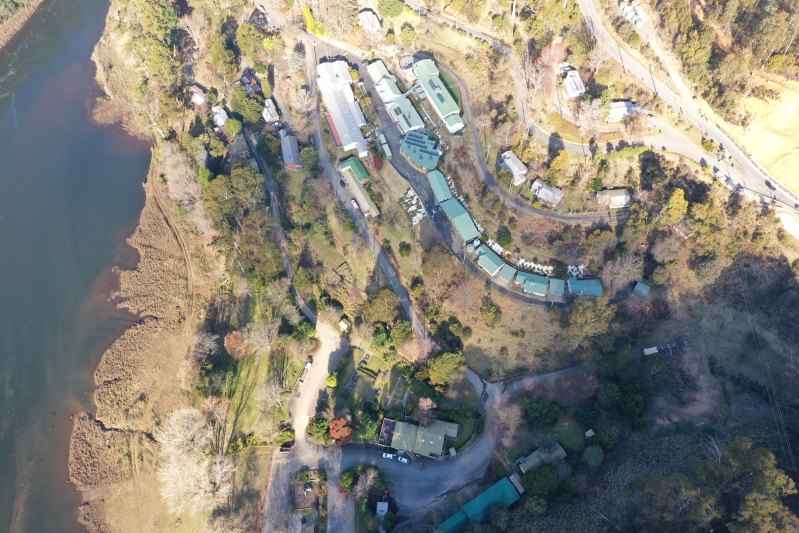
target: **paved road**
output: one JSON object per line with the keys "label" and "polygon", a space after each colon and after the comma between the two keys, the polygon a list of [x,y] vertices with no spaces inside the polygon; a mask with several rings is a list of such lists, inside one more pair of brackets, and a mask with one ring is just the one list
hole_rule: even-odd
{"label": "paved road", "polygon": [[[700,106],[703,102],[694,99],[693,94],[679,72],[671,66],[669,61],[665,60],[670,76],[682,94],[677,94],[653,73],[650,67],[644,66],[620,47],[606,27],[602,23],[593,0],[576,0],[584,16],[592,26],[598,45],[605,49],[611,56],[621,63],[623,67],[649,87],[665,102],[676,110],[687,120],[719,144],[731,155],[734,166],[742,170],[734,175],[745,188],[770,197],[774,196],[778,200],[793,208],[795,203],[799,203],[799,198],[783,187],[716,124],[710,121]],[[778,189],[774,192],[765,185],[766,179]],[[657,39],[653,37],[650,43]]]}

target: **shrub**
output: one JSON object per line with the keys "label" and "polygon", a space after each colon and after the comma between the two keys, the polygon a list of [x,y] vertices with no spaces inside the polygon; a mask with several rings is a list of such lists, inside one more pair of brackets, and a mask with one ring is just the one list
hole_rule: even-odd
{"label": "shrub", "polygon": [[594,470],[600,466],[604,459],[604,453],[601,446],[597,445],[589,445],[584,451],[582,455],[582,462],[592,470]]}
{"label": "shrub", "polygon": [[524,475],[522,480],[525,488],[531,494],[545,497],[555,491],[560,483],[560,479],[556,467],[551,464],[543,464],[535,470]]}
{"label": "shrub", "polygon": [[240,134],[242,132],[243,128],[242,122],[234,118],[230,118],[225,122],[224,127],[225,131],[229,134],[233,136]]}
{"label": "shrub", "polygon": [[614,448],[618,443],[620,435],[619,434],[619,429],[615,426],[611,425],[600,430],[598,437],[600,442],[605,448],[610,449]]}
{"label": "shrub", "polygon": [[533,515],[540,515],[545,513],[547,509],[547,503],[546,499],[540,496],[530,495],[525,502],[525,510],[529,513]]}
{"label": "shrub", "polygon": [[377,7],[379,14],[385,17],[393,18],[399,16],[402,12],[404,8],[405,4],[402,0],[378,0],[378,4]]}

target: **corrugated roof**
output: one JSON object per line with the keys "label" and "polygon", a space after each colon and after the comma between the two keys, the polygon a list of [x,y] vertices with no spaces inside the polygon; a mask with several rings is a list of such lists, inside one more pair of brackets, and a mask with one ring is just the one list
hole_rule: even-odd
{"label": "corrugated roof", "polygon": [[596,297],[603,296],[604,292],[600,278],[582,278],[570,277],[568,281],[568,289],[572,294]]}
{"label": "corrugated roof", "polygon": [[471,241],[477,238],[480,234],[470,215],[459,201],[455,197],[441,203],[440,206],[465,243]]}
{"label": "corrugated roof", "polygon": [[631,195],[627,189],[612,189],[610,190],[597,191],[596,196],[596,200],[599,205],[604,205],[612,209],[627,207],[631,200]]}
{"label": "corrugated roof", "polygon": [[559,444],[555,443],[554,445],[548,448],[541,447],[532,452],[532,453],[520,461],[519,468],[522,473],[526,473],[536,468],[543,463],[554,463],[566,457],[567,455],[564,449]]}
{"label": "corrugated roof", "polygon": [[520,495],[509,479],[506,477],[500,480],[463,506],[463,510],[473,523],[481,523],[485,521],[487,512],[491,507],[496,506],[508,507],[520,499]]}
{"label": "corrugated roof", "polygon": [[452,193],[444,175],[439,170],[433,170],[427,173],[427,177],[433,192],[435,198],[436,204],[440,204],[442,202],[452,198]]}
{"label": "corrugated roof", "polygon": [[400,149],[413,164],[426,170],[431,170],[435,168],[441,155],[437,148],[437,144],[436,140],[423,133],[415,131],[407,132],[400,144]]}
{"label": "corrugated roof", "polygon": [[641,280],[636,283],[634,289],[634,293],[638,295],[643,297],[647,297],[650,293],[650,287],[647,283]]}
{"label": "corrugated roof", "polygon": [[505,264],[499,274],[500,278],[504,280],[509,282],[513,281],[517,273],[517,269],[512,266],[508,264]]}
{"label": "corrugated roof", "polygon": [[428,457],[438,457],[443,453],[445,438],[457,438],[459,428],[457,424],[434,419],[428,426],[420,426],[398,421],[394,422],[393,434],[390,446],[399,450],[410,451],[414,453]]}
{"label": "corrugated roof", "polygon": [[510,150],[501,154],[501,164],[511,172],[514,176],[527,174],[528,167]]}
{"label": "corrugated roof", "polygon": [[560,279],[554,278],[549,278],[549,293],[552,295],[562,296],[565,292],[565,281]]}
{"label": "corrugated roof", "polygon": [[396,122],[402,133],[423,128],[424,123],[409,98],[400,91],[396,81],[396,77],[389,72],[382,60],[377,60],[367,65],[367,71],[374,82],[376,91],[383,102],[392,120]]}
{"label": "corrugated roof", "polygon": [[352,172],[359,182],[363,183],[369,180],[370,176],[360,160],[353,156],[352,156],[341,161],[338,166],[339,171],[342,172],[348,170]]}
{"label": "corrugated roof", "polygon": [[413,71],[417,78],[427,98],[431,103],[439,116],[445,123],[449,131],[453,133],[463,128],[464,124],[460,114],[460,109],[441,78],[439,71],[432,59],[424,59],[413,63]]}
{"label": "corrugated roof", "polygon": [[368,153],[365,140],[360,129],[366,122],[361,109],[355,98],[351,87],[352,83],[348,64],[342,60],[329,63],[320,63],[317,68],[317,85],[327,108],[337,136],[337,140],[344,150],[356,149],[360,157],[366,156]]}
{"label": "corrugated roof", "polygon": [[466,529],[467,529],[470,524],[469,518],[463,510],[453,515],[444,522],[438,525],[436,529],[437,532],[446,533],[460,533]]}
{"label": "corrugated roof", "polygon": [[295,136],[288,134],[287,130],[280,130],[279,135],[281,143],[281,151],[284,163],[290,170],[300,170],[302,167],[299,157],[299,149],[297,140]]}
{"label": "corrugated roof", "polygon": [[559,203],[564,195],[562,190],[548,184],[537,178],[532,185],[531,190],[540,200],[550,204],[550,205],[555,206]]}
{"label": "corrugated roof", "polygon": [[505,263],[497,253],[485,244],[482,244],[477,251],[477,264],[486,271],[489,275],[494,276]]}

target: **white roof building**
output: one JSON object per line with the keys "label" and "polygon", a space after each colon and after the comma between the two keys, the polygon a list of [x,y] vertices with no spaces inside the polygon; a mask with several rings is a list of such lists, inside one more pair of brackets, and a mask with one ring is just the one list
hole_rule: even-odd
{"label": "white roof building", "polygon": [[603,207],[609,209],[620,209],[628,207],[630,204],[632,199],[628,189],[611,189],[597,192],[596,195],[596,200],[599,207]]}
{"label": "white roof building", "polygon": [[370,9],[364,9],[358,13],[358,20],[361,27],[366,33],[377,34],[381,32],[381,22],[376,13]]}
{"label": "white roof building", "polygon": [[271,97],[264,100],[264,107],[262,115],[266,123],[270,124],[279,121],[280,117],[274,102]]}
{"label": "white roof building", "polygon": [[534,195],[540,200],[554,207],[558,205],[565,193],[562,190],[548,184],[537,178],[532,185],[531,190]]}
{"label": "white roof building", "polygon": [[628,100],[622,100],[620,101],[615,101],[610,103],[610,110],[607,118],[607,122],[621,122],[628,114],[642,112],[642,108],[633,102]]}
{"label": "white roof building", "polygon": [[377,93],[384,104],[391,118],[397,125],[403,134],[412,131],[424,128],[424,122],[406,94],[401,92],[396,82],[396,77],[389,72],[382,60],[377,60],[367,65],[367,71],[374,82]]}
{"label": "white roof building", "polygon": [[352,80],[348,65],[345,61],[332,62],[319,64],[317,68],[317,85],[322,95],[323,101],[328,111],[327,120],[337,144],[345,151],[355,150],[359,157],[366,157],[368,154],[366,141],[361,132],[361,127],[367,123],[352,90]]}
{"label": "white roof building", "polygon": [[376,507],[376,516],[380,518],[384,517],[387,513],[389,508],[389,503],[386,501],[380,501],[382,502],[377,502]]}
{"label": "white roof building", "polygon": [[586,90],[578,71],[568,64],[563,64],[561,67],[561,77],[562,75],[564,89],[566,94],[569,99],[577,98],[585,94]]}
{"label": "white roof building", "polygon": [[205,92],[202,88],[195,84],[194,84],[188,88],[191,95],[190,99],[192,104],[196,107],[199,107],[206,103],[207,99],[205,95]]}
{"label": "white roof building", "polygon": [[217,127],[222,128],[229,118],[227,113],[220,105],[216,105],[212,108],[213,120],[214,123]]}
{"label": "white roof building", "polygon": [[509,150],[500,155],[501,160],[500,164],[505,168],[512,173],[513,177],[512,186],[518,186],[524,183],[528,169],[522,162],[513,152]]}

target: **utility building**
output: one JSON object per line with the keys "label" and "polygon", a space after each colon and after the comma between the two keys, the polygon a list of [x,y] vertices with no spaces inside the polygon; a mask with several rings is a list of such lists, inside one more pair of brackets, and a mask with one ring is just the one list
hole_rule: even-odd
{"label": "utility building", "polygon": [[398,87],[396,77],[389,72],[382,60],[377,60],[367,65],[367,70],[374,83],[375,88],[389,115],[403,134],[412,131],[424,128],[424,123],[407,94],[402,93]]}
{"label": "utility building", "polygon": [[599,207],[609,209],[620,209],[628,207],[631,202],[631,195],[627,189],[612,189],[610,190],[604,190],[596,193],[596,200]]}
{"label": "utility building", "polygon": [[465,125],[461,116],[461,111],[454,98],[445,85],[435,64],[432,59],[425,59],[414,62],[413,71],[426,98],[430,102],[436,113],[443,122],[450,133],[455,133],[463,129]]}
{"label": "utility building", "polygon": [[281,151],[285,166],[288,170],[297,171],[304,169],[300,160],[298,143],[296,137],[290,134],[284,129],[279,131],[279,136],[281,144]]}
{"label": "utility building", "polygon": [[359,157],[366,157],[368,154],[366,141],[362,134],[361,129],[367,122],[352,90],[352,80],[348,65],[345,61],[332,62],[319,64],[317,68],[317,84],[327,111],[326,118],[338,146],[346,151],[355,150]]}

